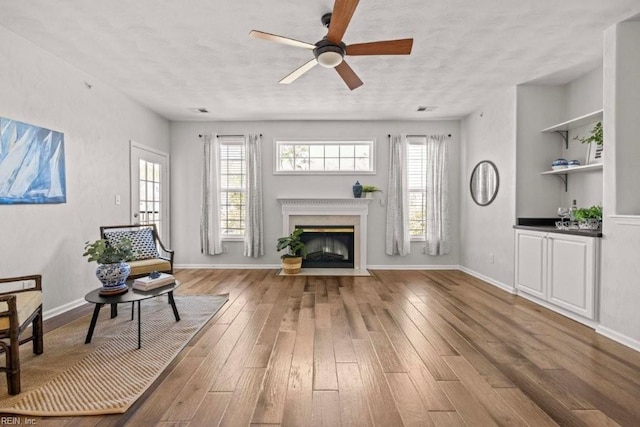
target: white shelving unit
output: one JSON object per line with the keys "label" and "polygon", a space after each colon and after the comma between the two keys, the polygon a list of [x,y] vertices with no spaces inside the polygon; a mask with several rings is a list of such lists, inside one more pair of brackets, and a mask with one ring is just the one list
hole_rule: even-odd
{"label": "white shelving unit", "polygon": [[592,164],[563,169],[541,172],[541,175],[564,175],[574,173],[584,172],[596,170],[603,170],[603,164],[599,163],[597,164]]}
{"label": "white shelving unit", "polygon": [[[556,133],[561,136],[565,143],[565,148],[568,149],[569,142],[568,139],[568,135],[569,131],[586,125],[592,123],[603,120],[603,110],[601,109],[591,113],[566,121],[544,129],[540,132],[547,133]],[[563,169],[541,172],[541,175],[554,175],[561,179],[565,185],[565,193],[568,188],[568,174],[599,170],[603,170],[603,165],[599,163],[597,164],[592,164]]]}
{"label": "white shelving unit", "polygon": [[603,110],[601,109],[591,113],[566,121],[550,127],[546,128],[541,131],[544,133],[549,133],[554,132],[560,134],[565,142],[565,148],[568,148],[568,134],[569,130],[575,129],[588,124],[599,121],[602,121],[603,117]]}

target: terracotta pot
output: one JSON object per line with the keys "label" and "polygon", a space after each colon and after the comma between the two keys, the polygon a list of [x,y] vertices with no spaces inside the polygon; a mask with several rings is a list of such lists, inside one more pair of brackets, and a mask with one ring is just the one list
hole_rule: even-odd
{"label": "terracotta pot", "polygon": [[285,274],[295,274],[299,273],[301,268],[302,262],[302,257],[286,257],[282,259],[282,267]]}

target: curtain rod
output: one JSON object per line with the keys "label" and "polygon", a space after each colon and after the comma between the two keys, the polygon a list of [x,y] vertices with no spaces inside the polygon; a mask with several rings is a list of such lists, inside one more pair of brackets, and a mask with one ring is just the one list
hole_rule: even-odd
{"label": "curtain rod", "polygon": [[[229,135],[217,134],[216,137],[243,137],[246,135],[237,134],[239,135]],[[205,135],[202,134],[197,135],[201,138]],[[261,137],[264,135],[260,134],[258,135]]]}
{"label": "curtain rod", "polygon": [[[425,137],[428,135],[405,135],[408,137]],[[451,134],[447,134],[447,137],[451,138],[449,137],[453,136]],[[388,137],[391,137],[391,134],[388,134]]]}

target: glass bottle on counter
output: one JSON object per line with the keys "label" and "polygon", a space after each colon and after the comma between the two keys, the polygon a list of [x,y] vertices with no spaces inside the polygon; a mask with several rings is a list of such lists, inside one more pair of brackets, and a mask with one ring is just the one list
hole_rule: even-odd
{"label": "glass bottle on counter", "polygon": [[578,208],[577,207],[576,198],[575,200],[574,198],[573,203],[570,209],[570,219],[571,221],[575,221],[575,214]]}

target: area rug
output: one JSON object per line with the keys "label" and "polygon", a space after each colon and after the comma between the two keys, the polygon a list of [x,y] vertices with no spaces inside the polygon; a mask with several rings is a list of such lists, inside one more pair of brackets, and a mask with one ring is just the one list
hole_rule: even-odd
{"label": "area rug", "polygon": [[142,348],[137,350],[137,320],[131,321],[130,304],[120,304],[117,318],[109,319],[109,307],[102,308],[90,345],[84,343],[91,316],[85,316],[44,335],[44,353],[39,356],[32,355],[31,344],[21,346],[22,377],[22,393],[16,396],[8,396],[5,375],[0,379],[0,413],[40,416],[74,416],[123,413],[137,400],[192,338],[224,304],[229,296],[190,295],[174,297],[182,320],[176,322],[166,298],[158,298],[142,301]]}

